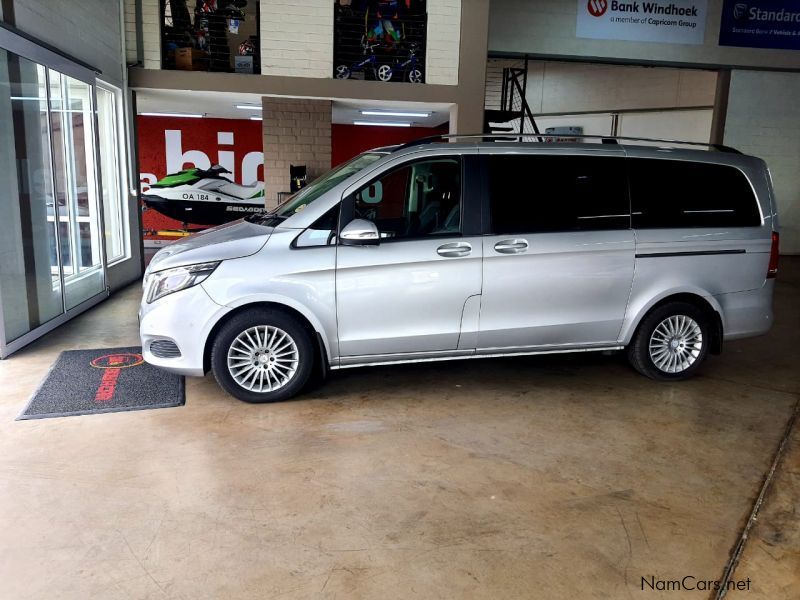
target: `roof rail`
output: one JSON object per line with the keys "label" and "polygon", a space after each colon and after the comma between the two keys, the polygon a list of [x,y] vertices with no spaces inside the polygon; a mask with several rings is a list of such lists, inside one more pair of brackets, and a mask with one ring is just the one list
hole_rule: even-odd
{"label": "roof rail", "polygon": [[637,137],[572,134],[523,134],[506,133],[502,134],[445,134],[423,137],[397,146],[394,151],[416,146],[439,142],[463,139],[481,141],[515,141],[519,142],[536,140],[541,143],[548,142],[555,138],[578,138],[582,140],[595,139],[600,140],[602,144],[615,144],[628,141],[657,143],[667,145],[685,145],[703,147],[722,152],[741,154],[739,150],[725,145],[719,144]]}

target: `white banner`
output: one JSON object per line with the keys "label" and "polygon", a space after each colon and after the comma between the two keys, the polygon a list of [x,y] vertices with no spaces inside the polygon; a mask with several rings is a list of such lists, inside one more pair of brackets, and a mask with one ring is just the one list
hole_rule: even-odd
{"label": "white banner", "polygon": [[622,2],[615,0],[577,0],[578,9],[576,36],[584,38],[660,42],[682,44],[702,44],[704,39],[707,11],[707,0],[661,0]]}

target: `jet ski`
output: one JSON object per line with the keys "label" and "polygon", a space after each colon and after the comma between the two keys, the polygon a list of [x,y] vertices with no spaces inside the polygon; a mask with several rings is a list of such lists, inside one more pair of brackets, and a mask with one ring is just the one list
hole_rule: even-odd
{"label": "jet ski", "polygon": [[146,206],[166,216],[182,222],[205,225],[216,225],[241,218],[253,213],[265,212],[263,183],[257,182],[251,185],[240,185],[223,176],[232,174],[221,165],[214,165],[206,170],[197,168],[187,169],[167,176],[152,185],[148,191],[141,196]]}

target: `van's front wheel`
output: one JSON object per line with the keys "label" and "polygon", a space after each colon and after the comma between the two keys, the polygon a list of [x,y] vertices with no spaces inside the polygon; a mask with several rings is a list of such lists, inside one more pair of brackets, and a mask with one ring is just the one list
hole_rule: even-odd
{"label": "van's front wheel", "polygon": [[628,348],[628,358],[633,367],[642,374],[653,379],[664,380],[679,380],[693,376],[706,357],[710,340],[710,329],[708,315],[696,306],[685,302],[670,302],[653,310],[641,323]]}
{"label": "van's front wheel", "polygon": [[251,403],[273,402],[287,399],[298,393],[306,383],[313,368],[314,354],[310,336],[303,326],[290,316],[282,312],[268,309],[252,309],[235,316],[220,329],[213,344],[211,358],[212,367],[215,377],[222,388],[236,398]]}

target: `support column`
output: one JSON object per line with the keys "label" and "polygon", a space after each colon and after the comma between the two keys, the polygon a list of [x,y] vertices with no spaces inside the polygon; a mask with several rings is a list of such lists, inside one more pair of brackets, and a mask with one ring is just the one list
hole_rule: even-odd
{"label": "support column", "polygon": [[290,165],[306,165],[309,182],[331,168],[331,120],[332,102],[328,100],[303,100],[287,98],[263,97],[263,123],[265,198],[266,208],[272,208],[278,204],[278,192],[288,192],[290,188]]}

